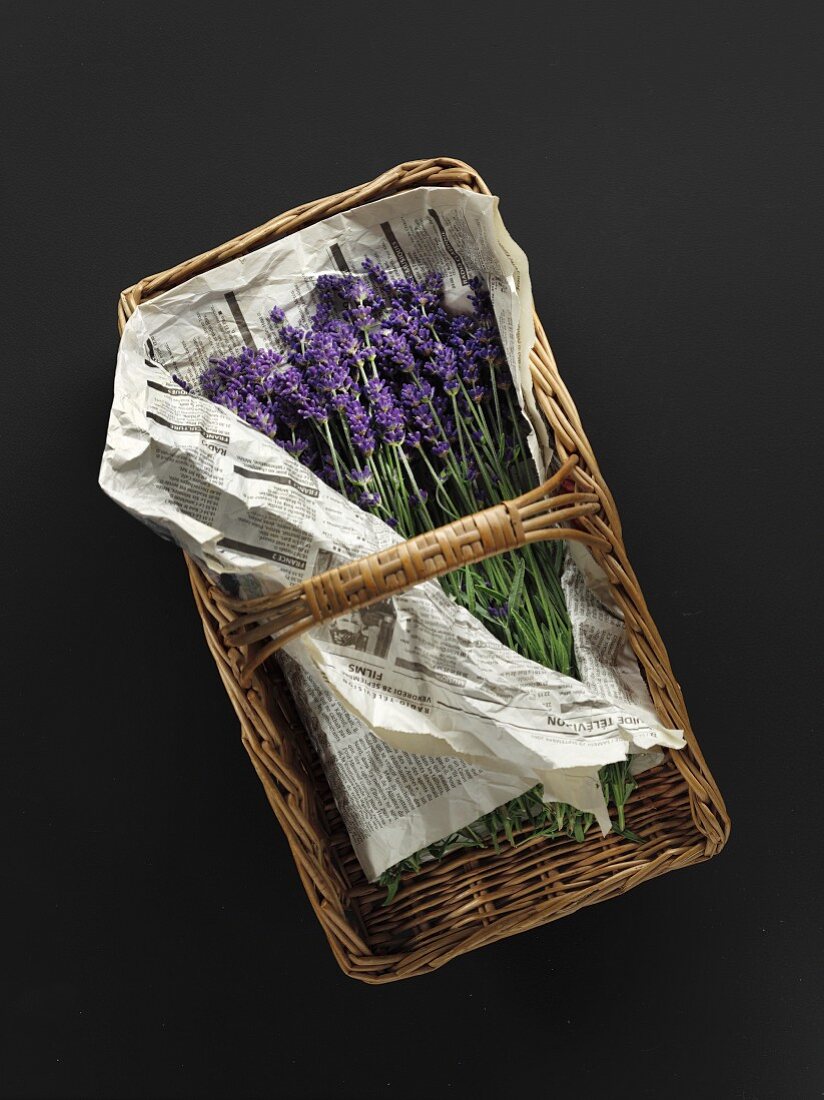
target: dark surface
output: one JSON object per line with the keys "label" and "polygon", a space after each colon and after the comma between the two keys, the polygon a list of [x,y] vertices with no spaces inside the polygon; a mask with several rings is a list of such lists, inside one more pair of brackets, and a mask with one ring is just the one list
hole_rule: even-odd
{"label": "dark surface", "polygon": [[[214,18],[202,6],[93,4],[4,7],[4,356],[5,709],[3,745],[0,1090],[3,1097],[274,1097],[297,1098],[596,1096],[781,1098],[820,1096],[820,648],[814,604],[821,574],[813,520],[820,505],[820,440],[821,28],[789,6],[551,3],[542,17],[463,6],[232,5]],[[362,181],[405,158],[454,154],[474,164],[500,196],[509,231],[528,251],[538,307],[623,516],[630,553],[684,689],[696,731],[730,808],[734,837],[719,859],[462,959],[426,978],[373,990],[339,974],[239,738],[236,722],[203,641],[179,554],[105,499],[96,484],[116,356],[115,305],[119,289],[302,202]]]}

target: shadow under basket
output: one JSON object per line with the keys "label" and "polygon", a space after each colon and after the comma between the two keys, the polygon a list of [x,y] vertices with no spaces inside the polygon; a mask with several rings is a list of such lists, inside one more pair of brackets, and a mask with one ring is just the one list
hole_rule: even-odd
{"label": "shadow under basket", "polygon": [[[591,551],[608,576],[662,723],[684,730],[688,745],[642,776],[626,810],[628,823],[645,840],[640,845],[616,835],[588,837],[584,842],[539,838],[511,847],[458,851],[406,878],[394,903],[385,908],[385,890],[365,880],[317,757],[293,705],[288,688],[274,659],[261,662],[248,676],[256,648],[225,644],[221,631],[230,619],[208,580],[191,559],[186,561],[206,640],[241,724],[242,740],[290,846],[303,885],[341,968],[349,975],[374,985],[426,973],[464,953],[567,915],[584,906],[614,897],[657,875],[711,858],[726,844],[730,825],[721,795],[701,755],[664,647],[626,555],[618,514],[536,316],[536,341],[531,358],[536,397],[562,462],[576,455],[575,479],[578,489],[596,494],[601,510],[587,521],[605,542]],[[140,303],[200,273],[329,216],[397,192],[424,185],[467,188],[488,195],[489,190],[473,168],[451,157],[405,162],[369,183],[288,211],[256,229],[163,273],[145,279],[121,294],[118,316],[120,330]]]}

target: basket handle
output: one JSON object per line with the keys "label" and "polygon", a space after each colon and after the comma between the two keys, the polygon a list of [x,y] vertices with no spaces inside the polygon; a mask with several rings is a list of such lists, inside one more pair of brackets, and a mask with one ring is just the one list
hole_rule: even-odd
{"label": "basket handle", "polygon": [[228,618],[221,631],[227,646],[248,646],[268,638],[268,643],[248,656],[241,669],[241,683],[248,684],[252,671],[283,646],[312,627],[404,591],[425,580],[436,578],[472,563],[534,542],[561,539],[578,541],[606,548],[607,540],[574,524],[601,509],[596,493],[575,491],[559,492],[578,459],[573,454],[547,482],[525,494],[318,575],[274,594],[247,600],[235,599],[214,588],[211,594]]}

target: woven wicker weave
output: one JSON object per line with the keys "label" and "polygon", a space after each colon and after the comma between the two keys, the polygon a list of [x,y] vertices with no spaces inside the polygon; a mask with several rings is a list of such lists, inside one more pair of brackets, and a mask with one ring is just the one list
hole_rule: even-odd
{"label": "woven wicker weave", "polygon": [[[511,848],[457,852],[408,880],[392,906],[383,908],[384,892],[365,881],[319,764],[275,663],[260,656],[259,643],[238,632],[238,613],[249,609],[229,606],[190,559],[186,562],[206,639],[241,724],[242,739],[289,843],[304,887],[340,966],[349,975],[373,984],[429,972],[460,954],[569,914],[581,907],[616,896],[654,876],[710,858],[722,848],[729,834],[729,817],[691,730],[682,695],[624,549],[619,518],[571,399],[559,375],[545,334],[536,316],[536,340],[531,359],[537,401],[548,422],[561,463],[576,457],[572,472],[577,501],[594,501],[575,522],[592,535],[590,550],[608,575],[661,720],[685,731],[688,746],[642,777],[626,811],[632,828],[646,839],[641,846],[613,835],[589,837],[585,842],[539,839]],[[490,193],[474,169],[451,157],[406,162],[362,186],[301,206],[213,250],[142,281],[121,294],[118,316],[120,330],[140,303],[200,273],[319,220],[374,199],[421,185],[460,187]]]}

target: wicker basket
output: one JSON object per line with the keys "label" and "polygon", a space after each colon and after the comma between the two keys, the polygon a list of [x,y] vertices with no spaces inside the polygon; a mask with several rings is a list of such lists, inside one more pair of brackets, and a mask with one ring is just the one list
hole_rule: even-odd
{"label": "wicker basket", "polygon": [[[679,686],[626,555],[618,515],[569,395],[560,377],[542,326],[536,317],[536,342],[531,358],[537,400],[553,434],[556,451],[562,461],[576,457],[575,489],[595,496],[601,509],[583,522],[600,539],[589,548],[608,575],[661,720],[685,731],[688,746],[642,776],[627,811],[631,827],[646,839],[641,846],[613,835],[583,842],[540,839],[514,847],[456,852],[409,879],[391,907],[383,907],[384,890],[365,881],[316,755],[302,727],[276,664],[272,660],[254,661],[261,648],[232,636],[233,612],[191,560],[186,561],[206,639],[241,724],[242,739],[291,848],[304,887],[341,968],[351,976],[374,985],[429,972],[458,955],[572,913],[578,908],[618,895],[652,877],[708,859],[721,850],[729,834],[729,817],[692,732]],[[120,330],[140,303],[204,271],[319,220],[377,198],[422,185],[460,187],[490,193],[474,169],[451,157],[406,162],[364,185],[298,207],[221,246],[143,281],[121,293],[118,315]]]}

